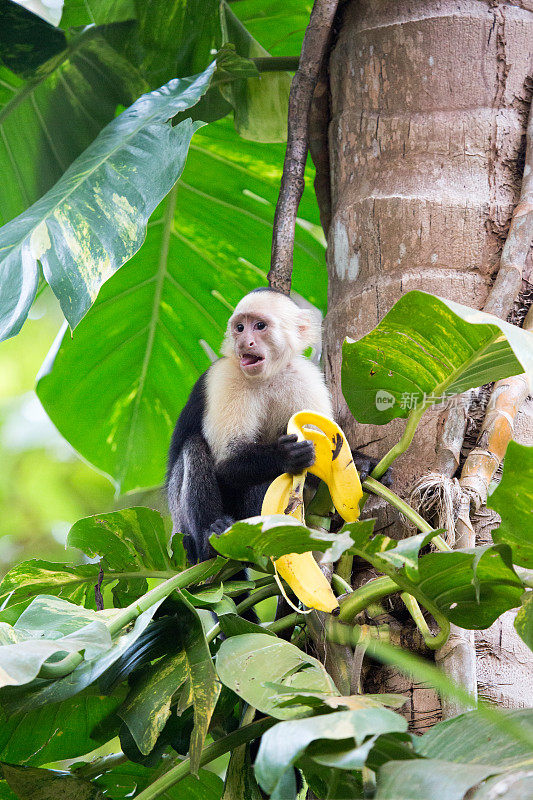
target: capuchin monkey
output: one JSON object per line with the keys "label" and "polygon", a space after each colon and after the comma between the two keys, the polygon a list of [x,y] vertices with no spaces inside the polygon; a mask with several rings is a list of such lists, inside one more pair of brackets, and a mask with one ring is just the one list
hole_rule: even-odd
{"label": "capuchin monkey", "polygon": [[[174,532],[182,531],[188,559],[193,564],[214,556],[208,537],[213,533],[220,534],[235,521],[260,514],[263,498],[270,483],[282,473],[296,474],[314,464],[314,444],[309,441],[298,442],[296,436],[285,433],[290,416],[303,409],[309,409],[333,419],[331,398],[320,369],[303,355],[304,349],[320,342],[320,322],[308,311],[301,308],[289,297],[273,289],[261,288],[252,291],[239,302],[229,320],[221,350],[223,357],[217,361],[198,379],[177,421],[170,444],[166,485]],[[360,472],[367,474],[377,462],[355,451],[354,460]]]}

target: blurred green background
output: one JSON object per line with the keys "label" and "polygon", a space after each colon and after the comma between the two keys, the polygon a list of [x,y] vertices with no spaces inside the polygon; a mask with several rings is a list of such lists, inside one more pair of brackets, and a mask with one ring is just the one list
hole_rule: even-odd
{"label": "blurred green background", "polygon": [[71,525],[80,517],[115,509],[114,488],[110,481],[85,463],[56,430],[45,413],[33,390],[36,375],[63,322],[63,316],[51,291],[47,287],[32,309],[29,319],[19,335],[0,344],[0,577],[4,575],[14,563],[24,558],[44,558],[56,561],[70,561],[79,554],[65,548],[65,539]]}

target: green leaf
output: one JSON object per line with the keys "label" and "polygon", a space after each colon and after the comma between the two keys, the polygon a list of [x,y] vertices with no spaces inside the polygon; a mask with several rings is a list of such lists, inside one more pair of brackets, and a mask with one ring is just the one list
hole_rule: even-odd
{"label": "green leaf", "polygon": [[[129,762],[115,767],[96,778],[94,783],[104,791],[106,797],[113,798],[113,800],[126,800],[148,788],[158,776],[157,770]],[[223,783],[219,776],[212,772],[201,769],[197,776],[189,775],[164,791],[160,796],[164,800],[220,800],[223,787]]]}
{"label": "green leaf", "polygon": [[170,556],[170,531],[166,530],[163,518],[159,513],[149,508],[134,507],[104,514],[96,515],[80,520],[74,524],[69,533],[67,540],[68,546],[77,547],[90,557],[100,556],[103,578],[106,582],[115,579],[118,573],[130,574],[128,578],[122,578],[114,589],[113,593],[120,606],[125,606],[148,590],[147,577],[167,578],[187,567],[183,548],[177,538],[173,544],[179,544],[176,558]]}
{"label": "green leaf", "polygon": [[[84,652],[87,659],[98,658],[112,647],[111,637],[102,617],[98,618],[95,612],[80,608],[54,597],[41,597],[36,599],[20,617],[14,629],[2,622],[0,627],[0,687],[17,686],[31,682],[36,678],[43,664],[53,656],[63,657],[71,653]],[[65,625],[65,618],[70,615],[71,619]]]}
{"label": "green leaf", "polygon": [[514,563],[527,568],[533,568],[533,541],[530,533],[533,529],[533,448],[511,441],[506,452],[503,475],[500,483],[488,499],[487,506],[494,509],[501,516],[501,525],[492,532],[493,540],[498,543],[502,542],[510,546],[512,550]]}
{"label": "green leaf", "polygon": [[242,745],[234,750],[231,754],[225,778],[223,800],[240,800],[245,797],[248,800],[262,800],[262,795],[256,781],[252,766],[249,745]]}
{"label": "green leaf", "polygon": [[170,190],[183,169],[191,137],[199,124],[186,120],[174,128],[166,121],[178,112],[195,104],[207,89],[213,70],[213,65],[199,76],[181,80],[176,79],[160,89],[143,96],[107,126],[81,156],[72,164],[54,187],[23,214],[0,230],[2,285],[0,334],[4,338],[17,332],[23,323],[35,295],[38,277],[38,261],[72,328],[76,326],[95,300],[101,285],[139,249],[145,237],[148,218],[156,206]]}
{"label": "green leaf", "polygon": [[[248,140],[259,142],[285,142],[287,137],[288,104],[291,81],[289,72],[271,72],[255,77],[232,81],[223,88],[222,93],[231,103],[234,108],[234,124],[239,135]],[[258,43],[242,24],[227,3],[223,3],[228,39],[235,45],[238,54],[246,58],[261,57],[269,57],[268,51]]]}
{"label": "green leaf", "polygon": [[184,651],[186,676],[190,686],[190,699],[194,707],[194,725],[190,745],[191,773],[197,774],[199,767],[199,761],[212,715],[220,692],[221,687],[211,660],[211,655],[199,616],[193,606],[188,603],[182,595],[183,608],[180,617],[182,624],[179,633],[181,637],[180,641]]}
{"label": "green leaf", "polygon": [[60,25],[65,30],[71,27],[79,27],[89,25],[99,25],[135,19],[135,0],[66,0],[66,5],[63,10]]}
{"label": "green leaf", "polygon": [[[255,765],[256,778],[264,791],[271,793],[275,790],[284,773],[294,765],[312,743],[318,740],[332,740],[343,749],[349,744],[346,740],[352,740],[352,752],[362,745],[366,738],[393,731],[405,731],[408,723],[404,718],[385,708],[370,708],[354,711],[345,711],[297,720],[291,720],[279,723],[271,728],[263,735]],[[315,754],[320,758],[318,749]],[[347,769],[354,768],[348,765]]]}
{"label": "green leaf", "polygon": [[531,650],[533,650],[533,592],[529,591],[523,597],[522,604],[516,615],[514,626],[518,634]]}
{"label": "green leaf", "polygon": [[127,43],[133,35],[130,22],[115,26],[88,29],[71,40],[68,48],[44,64],[32,80],[23,82],[7,69],[0,66],[0,171],[3,181],[3,190],[0,196],[0,223],[4,224],[21,213],[52,187],[75,158],[88,147],[102,128],[113,119],[118,105],[127,106],[150,87],[128,58]]}
{"label": "green leaf", "polygon": [[0,11],[2,19],[2,25],[0,29],[0,61],[12,71],[24,77],[29,75],[48,59],[65,49],[66,45],[66,39],[64,33],[45,20],[14,2],[3,0],[0,4]]}
{"label": "green leaf", "polygon": [[188,668],[186,652],[182,651],[176,654],[165,656],[145,669],[141,678],[131,690],[125,703],[118,713],[127,726],[141,753],[145,755],[152,750],[170,715],[171,702],[174,695],[190,676]]}
{"label": "green leaf", "polygon": [[351,552],[368,561],[378,570],[385,573],[398,583],[399,589],[413,594],[431,610],[432,603],[452,623],[468,629],[483,629],[489,627],[504,611],[519,606],[524,584],[513,570],[510,548],[505,545],[492,545],[449,552],[434,552],[415,559],[418,550],[434,533],[416,535],[398,543],[379,534],[370,539],[371,528],[353,527],[358,523],[348,523],[342,530],[350,533],[354,542]]}
{"label": "green leaf", "polygon": [[436,724],[421,737],[414,737],[415,750],[422,756],[433,759],[437,758],[451,762],[489,765],[499,769],[529,767],[533,762],[533,757],[530,744],[523,737],[533,740],[533,709],[521,709],[513,710],[500,708],[496,711],[500,724],[476,711],[470,712]]}
{"label": "green leaf", "polygon": [[342,387],[348,405],[360,423],[384,424],[397,417],[407,417],[413,409],[421,409],[426,402],[440,402],[447,396],[525,371],[533,378],[533,334],[502,321],[491,315],[418,291],[413,291],[403,295],[373,331],[356,342],[347,340],[343,346]]}
{"label": "green leaf", "polygon": [[220,43],[220,17],[219,0],[204,0],[200,3],[189,0],[172,0],[163,4],[155,0],[145,0],[137,4],[140,36],[144,51],[143,70],[150,80],[151,85],[160,85],[177,76],[182,77],[203,71],[212,59],[212,52],[217,49]]}
{"label": "green leaf", "polygon": [[221,681],[252,706],[279,719],[287,719],[309,713],[309,708],[302,706],[296,706],[281,709],[279,697],[273,696],[271,688],[265,685],[268,681],[304,690],[312,689],[338,695],[335,685],[321,663],[316,659],[304,653],[294,645],[265,634],[253,633],[232,637],[222,642],[216,658],[216,670]]}
{"label": "green leaf", "polygon": [[230,0],[231,9],[254,38],[273,55],[282,56],[299,56],[306,28],[309,21],[310,5],[297,0]]}
{"label": "green leaf", "polygon": [[238,560],[255,562],[264,568],[268,568],[270,558],[276,559],[287,553],[302,553],[316,550],[324,553],[324,561],[330,562],[338,560],[343,553],[351,547],[352,540],[348,532],[332,534],[320,530],[311,530],[294,519],[285,515],[269,515],[271,516],[251,518],[247,521],[234,523],[230,529],[219,536],[211,535],[210,541],[215,550],[227,557]]}
{"label": "green leaf", "polygon": [[69,758],[75,758],[93,750],[98,744],[91,736],[93,729],[116,710],[123,700],[127,688],[121,687],[109,696],[103,695],[97,687],[91,686],[74,697],[58,703],[49,704],[22,714],[17,714],[7,719],[2,715],[0,730],[0,760],[9,762],[35,766]]}
{"label": "green leaf", "polygon": [[[238,139],[228,119],[199,130],[194,139],[181,182],[151,217],[145,243],[140,252],[104,285],[94,306],[71,337],[67,332],[58,346],[52,349],[48,361],[55,360],[38,383],[38,396],[55,425],[76,450],[105,474],[112,476],[123,492],[163,483],[167,449],[175,422],[198,375],[208,367],[221,342],[229,314],[243,294],[266,281],[271,245],[273,217],[283,162],[283,147],[272,145],[260,147]],[[323,310],[326,300],[326,280],[323,239],[318,235],[318,210],[309,184],[299,209],[302,225],[297,226],[293,287]],[[308,185],[314,173],[308,168]]]}
{"label": "green leaf", "polygon": [[71,674],[59,679],[43,683],[39,681],[32,688],[24,687],[22,691],[11,686],[8,694],[5,688],[0,696],[1,703],[7,714],[25,713],[44,704],[59,702],[74,696],[96,681],[136,640],[147,626],[158,607],[163,601],[159,601],[138,617],[132,627],[121,632],[115,639],[111,648],[101,655],[88,661],[83,661]]}
{"label": "green leaf", "polygon": [[94,587],[98,580],[99,568],[98,564],[85,564],[74,566],[34,559],[20,563],[7,573],[0,585],[0,601],[1,605],[17,606],[17,619],[20,614],[36,596],[44,594],[58,596],[77,604],[84,604],[95,608]]}
{"label": "green leaf", "polygon": [[437,797],[441,800],[463,800],[465,793],[472,787],[486,778],[493,772],[493,768],[484,765],[456,764],[451,768],[449,762],[433,759],[423,760],[391,761],[382,767],[378,775],[376,800],[426,800]]}
{"label": "green leaf", "polygon": [[533,775],[530,769],[529,771],[505,773],[499,776],[493,778],[483,783],[474,793],[471,800],[493,800],[497,798],[503,797],[507,800],[528,800],[533,794]]}
{"label": "green leaf", "polygon": [[102,800],[102,795],[98,788],[89,782],[82,780],[67,773],[54,770],[6,764],[1,764],[1,770],[9,785],[20,800]]}

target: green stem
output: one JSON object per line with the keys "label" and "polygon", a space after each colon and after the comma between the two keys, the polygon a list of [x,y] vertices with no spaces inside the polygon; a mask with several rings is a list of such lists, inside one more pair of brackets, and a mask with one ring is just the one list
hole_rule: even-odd
{"label": "green stem", "polygon": [[72,773],[75,777],[82,779],[89,780],[115,767],[128,761],[127,757],[123,752],[113,753],[96,759],[73,770]]}
{"label": "green stem", "polygon": [[372,603],[377,602],[389,595],[399,591],[399,586],[393,579],[387,576],[383,576],[375,579],[357,589],[347,597],[341,601],[341,609],[338,618],[339,621],[350,622],[354,619],[356,615],[366,608]]}
{"label": "green stem", "polygon": [[[235,607],[238,614],[256,604],[269,597],[279,594],[279,590],[275,581],[273,581],[272,577],[269,576],[269,583],[251,594]],[[217,623],[212,629],[207,632],[206,637],[207,642],[210,643],[221,631],[220,623]]]}
{"label": "green stem", "polygon": [[341,575],[337,573],[332,573],[332,583],[337,593],[342,594],[346,593],[350,594],[353,592],[353,588],[351,586]]}
{"label": "green stem", "polygon": [[[279,720],[268,717],[241,727],[225,737],[204,747],[200,759],[200,767],[218,758],[222,755],[233,750],[237,747],[258,738]],[[156,780],[136,797],[136,800],[155,800],[190,773],[190,758],[188,757]]]}
{"label": "green stem", "polygon": [[353,556],[348,553],[344,553],[341,557],[337,565],[336,574],[348,585],[350,585],[353,567]]}
{"label": "green stem", "polygon": [[433,649],[438,649],[444,645],[449,635],[449,624],[440,629],[438,634],[434,636],[429,629],[426,621],[422,614],[420,607],[416,599],[407,592],[402,592],[400,596],[416,625],[423,637],[424,641],[428,648]]}
{"label": "green stem", "polygon": [[407,423],[400,441],[393,446],[378,463],[372,472],[371,477],[378,480],[383,476],[394,460],[406,451],[410,445],[419,422],[424,412],[432,403],[426,403],[419,409],[413,410],[407,419]]}
{"label": "green stem", "polygon": [[[114,618],[106,624],[111,636],[115,636],[121,629],[133,621],[157,602],[164,599],[175,590],[187,587],[204,580],[217,572],[220,567],[220,559],[217,557],[191,567],[173,576],[146,593],[124,609]],[[43,664],[39,673],[39,678],[57,679],[70,674],[84,659],[80,653],[72,653],[60,661],[48,664]]]}
{"label": "green stem", "polygon": [[240,615],[244,611],[265,599],[279,594],[279,590],[277,585],[274,581],[271,583],[263,587],[252,593],[239,604],[237,606],[237,611]]}
{"label": "green stem", "polygon": [[[425,520],[407,503],[391,490],[373,478],[369,477],[362,484],[368,491],[381,497],[398,510],[418,528],[422,533],[429,533],[434,530],[430,524]],[[438,533],[431,539],[436,547],[443,552],[450,552],[452,548],[445,542]]]}
{"label": "green stem", "polygon": [[279,619],[266,626],[268,630],[277,633],[305,622],[305,615],[294,612]]}

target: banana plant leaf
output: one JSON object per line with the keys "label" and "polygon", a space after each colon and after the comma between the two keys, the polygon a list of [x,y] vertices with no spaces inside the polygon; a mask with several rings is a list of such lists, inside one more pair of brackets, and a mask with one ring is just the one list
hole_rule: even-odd
{"label": "banana plant leaf", "polygon": [[343,347],[342,385],[344,396],[358,422],[382,425],[397,417],[405,417],[428,404],[443,402],[452,395],[525,371],[533,382],[533,334],[500,320],[493,316],[420,291],[411,291],[399,300],[373,331],[357,341],[346,340]]}
{"label": "banana plant leaf", "polygon": [[511,441],[506,452],[503,475],[499,484],[488,500],[487,505],[501,516],[501,525],[492,532],[494,542],[508,544],[512,550],[514,564],[533,569],[533,543],[531,534],[533,530],[533,448]]}
{"label": "banana plant leaf", "polygon": [[191,137],[200,124],[185,120],[174,128],[167,121],[177,113],[195,104],[207,90],[214,68],[214,63],[201,75],[181,80],[176,79],[160,89],[143,96],[107,126],[81,156],[73,163],[54,187],[25,212],[0,229],[0,336],[4,338],[18,332],[25,319],[36,292],[40,261],[46,279],[52,288],[71,327],[75,327],[93,303],[103,283],[139,249],[145,237],[148,218],[159,202],[170,190],[183,169]]}

